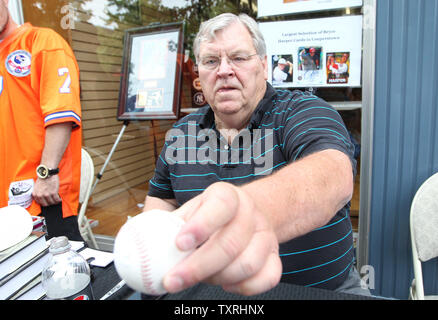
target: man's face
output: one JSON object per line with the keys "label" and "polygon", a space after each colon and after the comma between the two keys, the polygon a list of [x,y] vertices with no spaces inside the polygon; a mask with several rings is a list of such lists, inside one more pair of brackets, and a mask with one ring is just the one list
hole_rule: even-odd
{"label": "man's face", "polygon": [[8,2],[8,0],[0,0],[0,38],[6,27],[9,19]]}
{"label": "man's face", "polygon": [[[199,75],[204,95],[207,101],[210,105],[215,113],[220,116],[249,115],[255,109],[259,102],[264,96],[268,74],[267,67],[267,58],[262,59],[257,55],[250,35],[247,29],[240,23],[234,23],[225,29],[216,33],[216,38],[211,42],[201,42],[199,54],[200,60],[204,57],[213,56],[220,57],[221,61],[219,66],[212,70],[204,67],[200,63],[199,70]],[[226,58],[238,54],[247,55],[254,55],[248,61],[238,67],[230,64]]]}

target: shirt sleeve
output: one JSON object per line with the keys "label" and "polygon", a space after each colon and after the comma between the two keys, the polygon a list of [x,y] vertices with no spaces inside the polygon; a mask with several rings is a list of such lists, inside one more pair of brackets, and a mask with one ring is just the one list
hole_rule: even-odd
{"label": "shirt sleeve", "polygon": [[62,37],[55,33],[50,31],[41,31],[36,37],[34,46],[37,50],[34,64],[36,73],[40,75],[35,81],[39,82],[34,85],[39,87],[39,94],[40,104],[44,120],[44,125],[47,126],[58,123],[72,122],[76,128],[81,125],[80,85],[79,82],[79,70],[77,62],[71,49]]}
{"label": "shirt sleeve", "polygon": [[289,112],[285,113],[282,141],[284,152],[288,161],[292,162],[298,159],[315,152],[330,149],[335,149],[344,153],[350,158],[355,172],[356,164],[354,157],[354,146],[351,141],[349,133],[339,113],[331,106],[326,102],[314,96],[304,96],[296,100],[293,107],[288,108]]}
{"label": "shirt sleeve", "polygon": [[165,156],[167,145],[166,142],[157,160],[156,167],[154,172],[154,176],[149,180],[149,188],[148,195],[154,197],[165,199],[174,199],[175,197],[172,187],[170,178],[169,169],[169,164],[165,160]]}

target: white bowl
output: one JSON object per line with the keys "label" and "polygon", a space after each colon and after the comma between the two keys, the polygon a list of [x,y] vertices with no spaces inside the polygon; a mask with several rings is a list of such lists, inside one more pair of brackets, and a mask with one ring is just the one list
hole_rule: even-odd
{"label": "white bowl", "polygon": [[17,244],[23,240],[30,235],[33,229],[33,225],[32,218],[28,211],[22,207],[17,205],[11,205],[6,207],[0,208],[0,224],[1,228],[0,235],[0,251],[5,250]]}

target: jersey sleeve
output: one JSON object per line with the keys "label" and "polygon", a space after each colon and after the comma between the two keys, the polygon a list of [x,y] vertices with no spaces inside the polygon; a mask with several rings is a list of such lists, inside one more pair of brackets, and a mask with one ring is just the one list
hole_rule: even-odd
{"label": "jersey sleeve", "polygon": [[76,128],[81,125],[80,88],[79,79],[79,70],[77,62],[71,49],[62,37],[55,33],[50,31],[39,33],[35,40],[36,55],[32,65],[35,71],[39,76],[34,81],[33,85],[38,86],[40,94],[39,98],[44,120],[44,126],[52,125],[57,123],[72,122]]}

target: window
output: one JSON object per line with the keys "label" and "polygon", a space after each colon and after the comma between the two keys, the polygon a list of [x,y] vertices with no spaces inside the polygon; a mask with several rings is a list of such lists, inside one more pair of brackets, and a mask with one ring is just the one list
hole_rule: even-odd
{"label": "window", "polygon": [[[257,18],[257,0],[133,0],[126,1],[106,0],[55,1],[45,0],[22,0],[24,21],[39,26],[52,28],[63,36],[70,44],[73,49],[80,68],[83,134],[83,144],[93,158],[96,173],[101,169],[121,132],[123,123],[117,120],[117,112],[121,75],[124,31],[128,29],[149,25],[185,21],[183,69],[180,103],[182,110],[188,111],[203,105],[205,101],[200,93],[192,49],[192,43],[201,22],[222,12],[247,13],[261,22],[300,20],[361,14],[362,7]],[[147,190],[147,183],[153,174],[156,160],[163,144],[166,131],[172,127],[173,120],[131,121],[124,132],[107,167],[90,200],[88,216],[101,221],[94,233],[114,236],[128,215],[133,215],[141,211],[141,207]],[[360,165],[361,111],[362,89],[345,87],[327,88],[313,87],[313,93],[331,103],[339,110],[357,146],[358,174]],[[359,173],[356,178],[355,196],[352,202],[352,217],[357,216],[359,208]],[[304,86],[298,90],[311,90]]]}

